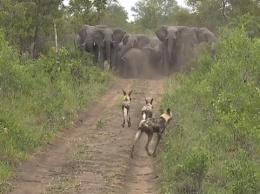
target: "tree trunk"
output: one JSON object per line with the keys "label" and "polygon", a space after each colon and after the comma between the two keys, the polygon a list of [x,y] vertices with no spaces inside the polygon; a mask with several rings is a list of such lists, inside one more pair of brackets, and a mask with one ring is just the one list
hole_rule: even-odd
{"label": "tree trunk", "polygon": [[36,41],[38,40],[39,26],[37,25],[35,29],[35,31],[33,39],[32,48],[33,46],[32,51],[32,58],[35,59],[36,57]]}
{"label": "tree trunk", "polygon": [[56,54],[58,51],[58,43],[57,38],[58,40],[57,35],[57,30],[55,21],[53,21],[54,28],[54,32],[55,44],[55,50]]}

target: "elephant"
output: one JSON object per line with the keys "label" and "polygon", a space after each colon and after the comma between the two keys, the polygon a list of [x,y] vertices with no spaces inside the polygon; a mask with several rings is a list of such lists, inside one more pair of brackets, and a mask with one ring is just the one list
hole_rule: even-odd
{"label": "elephant", "polygon": [[197,27],[191,27],[191,29],[193,29],[196,33],[199,43],[208,43],[208,44],[210,47],[210,51],[213,57],[216,53],[216,49],[215,45],[217,41],[217,39],[214,33],[209,30],[208,28],[204,27],[201,28]]}
{"label": "elephant", "polygon": [[142,77],[146,72],[148,63],[146,55],[144,54],[142,50],[135,48],[130,48],[122,57],[122,58],[123,63],[121,64],[123,71],[123,76],[124,78],[133,76],[134,77]]}
{"label": "elephant", "polygon": [[131,49],[134,48],[141,48],[149,43],[149,38],[144,35],[137,35],[131,34],[127,33],[129,34],[125,34],[122,40],[122,44],[117,56],[117,63],[119,68],[119,72],[123,73],[122,72],[122,66],[124,62],[122,59],[122,58],[125,54],[127,52]]}
{"label": "elephant", "polygon": [[249,26],[246,31],[248,36],[248,37],[252,39],[252,38],[259,37],[260,35],[260,27],[256,26]]}
{"label": "elephant", "polygon": [[110,70],[115,67],[117,66],[116,59],[117,61],[118,48],[118,44],[122,41],[124,34],[125,36],[126,31],[120,28],[112,28],[106,27],[108,28],[96,28],[92,34],[92,37],[94,41],[98,46],[99,56],[99,61],[101,69],[104,69],[104,61],[107,60],[110,65]]}
{"label": "elephant", "polygon": [[151,48],[153,48],[160,45],[161,43],[161,42],[158,38],[157,36],[151,36],[149,37],[150,41],[149,44]]}
{"label": "elephant", "polygon": [[152,48],[153,47],[157,44],[159,44],[158,39],[156,41],[156,37],[150,37],[146,35],[142,34],[135,34],[137,35],[129,34],[125,34],[122,41],[124,46],[125,46],[123,52],[122,50],[122,55],[130,49],[133,48],[141,49],[147,46],[152,44]]}
{"label": "elephant", "polygon": [[162,70],[163,62],[163,45],[160,41],[159,44],[153,47],[150,45],[143,48],[142,51],[146,54],[148,62],[151,68],[156,72],[160,74],[163,74]]}
{"label": "elephant", "polygon": [[123,56],[126,52],[132,48],[136,48],[140,49],[149,44],[150,40],[149,41],[149,37],[148,37],[143,34],[135,34],[137,35],[131,34],[125,34],[122,41],[123,43],[124,48],[122,49],[121,56]]}
{"label": "elephant", "polygon": [[92,37],[92,35],[94,31],[96,28],[100,28],[103,29],[108,27],[105,25],[98,25],[94,26],[88,25],[83,25],[80,29],[77,35],[77,39],[76,41],[78,46],[81,51],[85,51],[94,55],[94,62],[97,62],[98,60],[98,47],[95,43]]}
{"label": "elephant", "polygon": [[198,40],[197,35],[194,30],[193,31],[190,27],[184,26],[172,26],[162,25],[156,30],[156,34],[158,38],[163,44],[163,70],[164,74],[174,71],[179,71],[180,66],[184,64],[193,57],[194,54],[193,49],[193,45],[198,44]]}
{"label": "elephant", "polygon": [[121,59],[124,54],[132,48],[142,49],[148,46],[149,46],[153,47],[159,44],[160,42],[158,38],[154,36],[152,37],[146,36],[148,35],[140,34],[125,34],[122,41],[123,42],[123,46],[119,53],[118,54],[118,59],[117,59],[119,66],[122,62],[122,60]]}

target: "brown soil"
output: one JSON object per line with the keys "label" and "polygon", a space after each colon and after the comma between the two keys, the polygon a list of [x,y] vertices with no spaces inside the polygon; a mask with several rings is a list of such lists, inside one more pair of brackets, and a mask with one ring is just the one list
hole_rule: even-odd
{"label": "brown soil", "polygon": [[[144,148],[147,138],[144,134],[136,147],[134,155],[134,159],[130,159],[130,151],[134,136],[141,118],[140,111],[145,102],[143,97],[154,98],[154,106],[155,110],[159,109],[160,94],[162,91],[162,80],[154,80],[120,79],[118,78],[108,91],[81,114],[72,128],[59,134],[51,144],[43,146],[26,161],[19,166],[10,181],[11,189],[6,193],[21,194],[54,194],[58,193],[69,194],[96,194],[107,193],[134,194],[157,193],[156,174],[157,157],[149,157]],[[121,109],[122,96],[122,89],[128,90],[133,89],[131,107],[130,113],[132,122],[132,126],[123,128],[121,126],[123,119]],[[155,148],[151,146],[150,149]]]}

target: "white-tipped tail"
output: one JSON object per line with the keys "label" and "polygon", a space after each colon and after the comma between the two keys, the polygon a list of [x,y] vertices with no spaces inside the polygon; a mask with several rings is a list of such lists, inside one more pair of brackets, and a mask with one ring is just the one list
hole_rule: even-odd
{"label": "white-tipped tail", "polygon": [[141,135],[141,130],[138,130],[135,135],[134,142],[134,144],[137,142]]}
{"label": "white-tipped tail", "polygon": [[127,120],[128,112],[126,107],[124,107],[123,110],[123,115],[125,120]]}
{"label": "white-tipped tail", "polygon": [[142,117],[144,121],[146,118],[146,112],[143,112]]}
{"label": "white-tipped tail", "polygon": [[143,123],[147,121],[145,120],[141,120],[139,124],[139,127],[142,127]]}

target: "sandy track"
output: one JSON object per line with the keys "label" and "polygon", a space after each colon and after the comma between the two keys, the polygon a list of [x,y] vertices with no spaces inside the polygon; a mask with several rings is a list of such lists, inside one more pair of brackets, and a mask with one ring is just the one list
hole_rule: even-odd
{"label": "sandy track", "polygon": [[[144,149],[145,142],[147,138],[144,134],[136,147],[134,160],[129,157],[134,135],[141,117],[140,109],[144,104],[144,97],[153,97],[155,109],[158,110],[159,106],[159,98],[162,91],[162,80],[136,80],[130,79],[126,80],[118,78],[106,93],[84,111],[77,120],[75,127],[59,134],[52,144],[43,146],[18,168],[10,182],[13,188],[7,193],[20,194],[53,194],[59,193],[74,194],[87,193],[91,194],[112,193],[133,193],[137,194],[152,193],[156,193],[156,169],[157,159],[152,157],[148,157]],[[121,104],[123,95],[121,89],[129,90],[133,88],[131,107],[130,113],[132,122],[132,127],[121,128],[122,121]]]}

